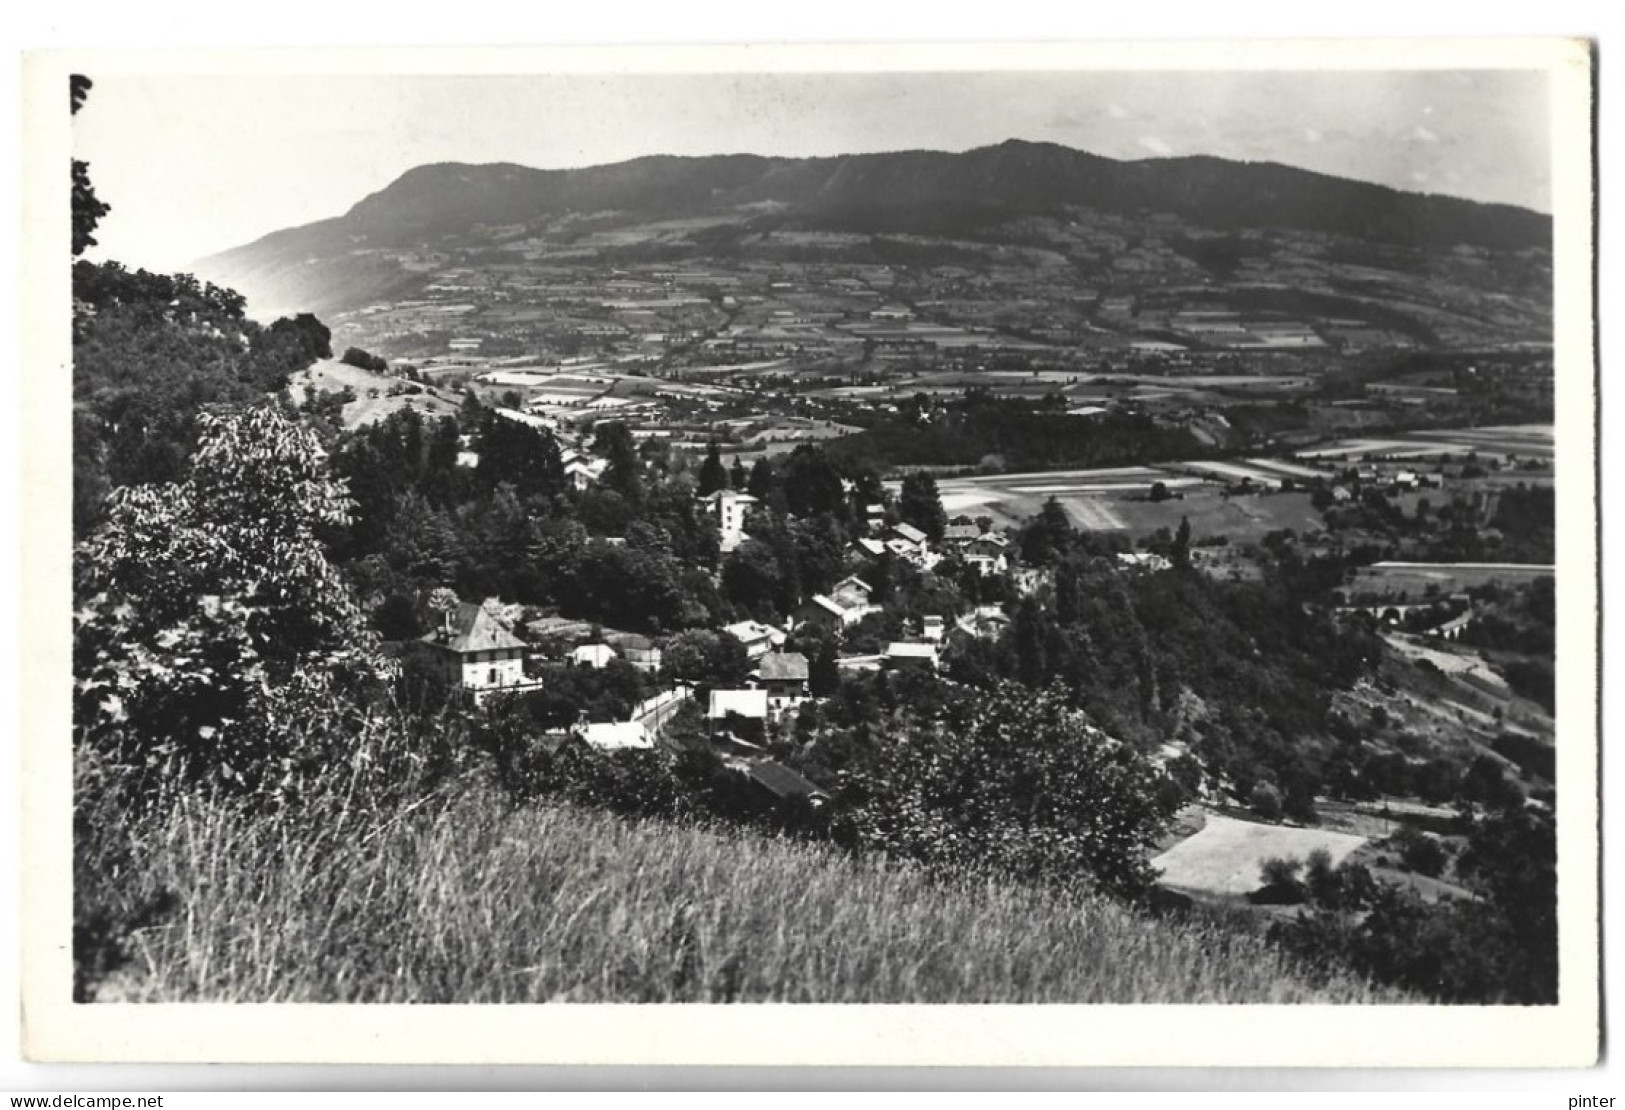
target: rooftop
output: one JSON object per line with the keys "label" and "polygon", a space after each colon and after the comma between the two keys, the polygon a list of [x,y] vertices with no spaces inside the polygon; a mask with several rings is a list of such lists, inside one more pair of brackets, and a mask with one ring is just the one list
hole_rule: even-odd
{"label": "rooftop", "polygon": [[808,779],[780,763],[770,760],[758,760],[750,762],[743,773],[780,798],[799,797],[824,797],[824,792]]}
{"label": "rooftop", "polygon": [[826,595],[816,594],[806,603],[817,606],[837,616],[844,616],[846,610],[842,605]]}
{"label": "rooftop", "polygon": [[809,660],[800,652],[775,652],[762,657],[760,663],[759,676],[763,681],[788,680],[807,680],[809,673]]}
{"label": "rooftop", "polygon": [[425,635],[424,640],[458,653],[507,649],[523,649],[525,645],[497,620],[488,607],[495,603],[493,598],[482,604],[464,602],[448,615],[449,630],[444,626]]}
{"label": "rooftop", "polygon": [[756,504],[759,500],[750,494],[730,489],[719,489],[710,494],[702,496],[698,500],[719,504],[725,502],[740,502],[748,504]]}
{"label": "rooftop", "polygon": [[775,637],[776,630],[770,626],[753,620],[747,620],[725,626],[723,631],[736,638],[745,642]]}

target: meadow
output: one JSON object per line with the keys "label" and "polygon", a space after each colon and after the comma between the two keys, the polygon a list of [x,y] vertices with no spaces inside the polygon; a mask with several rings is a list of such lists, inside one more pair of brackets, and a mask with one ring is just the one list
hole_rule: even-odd
{"label": "meadow", "polygon": [[1385,561],[1358,568],[1352,590],[1356,596],[1420,599],[1495,584],[1509,588],[1554,575],[1553,566],[1537,564],[1430,563]]}
{"label": "meadow", "polygon": [[[1347,1003],[1392,1000],[1354,978],[1313,976],[1254,934],[1202,917],[1152,919],[1114,902],[986,880],[946,880],[904,865],[738,830],[640,823],[558,805],[513,806],[492,790],[460,786],[450,795],[372,817],[320,801],[297,812],[248,815],[229,802],[193,800],[128,824],[110,812],[81,827],[77,897],[103,906],[100,920],[138,920],[144,906],[169,905],[118,942],[128,959],[82,991],[100,1001],[394,1002],[790,1002]],[[81,967],[110,966],[81,952]]]}
{"label": "meadow", "polygon": [[335,359],[320,360],[290,377],[289,394],[298,402],[304,399],[307,385],[321,391],[341,391],[347,387],[354,391],[356,399],[345,404],[341,412],[344,428],[352,428],[380,420],[401,409],[412,408],[429,417],[452,415],[458,411],[458,402],[451,399],[434,386],[425,387],[415,394],[398,393],[391,396],[388,391],[414,384],[394,375],[356,367]]}
{"label": "meadow", "polygon": [[1254,822],[1211,813],[1202,829],[1151,861],[1162,872],[1162,883],[1177,891],[1232,897],[1243,896],[1264,886],[1261,870],[1265,861],[1274,858],[1306,859],[1312,851],[1326,850],[1334,866],[1365,844],[1365,838],[1344,833]]}

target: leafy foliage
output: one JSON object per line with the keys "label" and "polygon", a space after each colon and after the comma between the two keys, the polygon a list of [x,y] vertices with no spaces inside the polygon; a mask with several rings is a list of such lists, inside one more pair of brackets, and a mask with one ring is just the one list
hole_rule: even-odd
{"label": "leafy foliage", "polygon": [[242,296],[184,274],[169,276],[128,270],[116,263],[93,264],[81,261],[74,266],[74,516],[77,535],[82,536],[100,519],[103,498],[113,486],[179,480],[199,436],[198,414],[211,405],[247,403],[285,386],[289,374],[331,354],[329,330],[310,315],[278,320],[266,329],[244,317]]}
{"label": "leafy foliage", "polygon": [[829,448],[833,457],[854,466],[979,466],[988,456],[999,456],[1011,470],[1138,465],[1147,461],[1200,457],[1205,449],[1187,430],[1159,424],[1150,417],[1115,413],[1086,417],[1036,411],[1024,401],[1001,399],[973,391],[928,422],[910,422],[906,413],[836,442]]}
{"label": "leafy foliage", "polygon": [[107,521],[75,550],[75,730],[79,741],[137,769],[176,759],[189,772],[254,786],[304,753],[277,748],[275,721],[292,703],[329,699],[378,670],[371,639],[348,589],[323,552],[320,532],[344,524],[350,506],[343,487],[328,475],[316,439],[272,405],[228,415],[200,414],[202,439],[187,476],[177,483],[122,487],[111,494]]}
{"label": "leafy foliage", "polygon": [[904,477],[898,502],[898,513],[904,521],[920,529],[933,542],[941,540],[946,529],[947,519],[934,478],[925,473],[913,473]]}
{"label": "leafy foliage", "polygon": [[1256,784],[1265,781],[1268,812],[1312,820],[1314,795],[1324,782],[1313,738],[1326,736],[1332,691],[1356,681],[1382,650],[1372,634],[1337,624],[1330,615],[1271,583],[1232,583],[1177,569],[1153,574],[1124,574],[1110,561],[1092,555],[1088,540],[1038,520],[1025,540],[1055,562],[1052,591],[1017,603],[1008,629],[998,640],[970,643],[948,660],[951,677],[980,685],[1002,677],[1036,689],[1059,681],[1073,703],[1114,735],[1146,743],[1179,734],[1238,799],[1251,802]]}
{"label": "leafy foliage", "polygon": [[[72,253],[76,257],[92,246],[98,245],[93,233],[101,220],[112,208],[97,197],[89,176],[89,165],[83,161],[73,158],[71,205],[72,229]],[[90,79],[82,75],[70,75],[70,100],[72,113],[76,115],[81,108],[92,86]]]}
{"label": "leafy foliage", "polygon": [[1295,919],[1272,930],[1276,938],[1301,955],[1449,1003],[1498,1004],[1550,1004],[1557,1001],[1556,848],[1554,824],[1550,815],[1521,808],[1505,810],[1477,821],[1456,872],[1473,887],[1476,901],[1447,898],[1432,904],[1410,889],[1375,880],[1363,866],[1346,863],[1335,869],[1310,867],[1308,884],[1312,904]]}
{"label": "leafy foliage", "polygon": [[865,764],[842,773],[835,836],[864,850],[920,861],[957,873],[988,871],[1025,880],[1088,885],[1119,895],[1142,895],[1153,879],[1144,851],[1172,815],[1174,804],[1159,772],[1131,747],[1108,737],[1071,709],[1057,690],[1034,693],[1006,685],[993,692],[951,700],[940,711],[901,730]]}

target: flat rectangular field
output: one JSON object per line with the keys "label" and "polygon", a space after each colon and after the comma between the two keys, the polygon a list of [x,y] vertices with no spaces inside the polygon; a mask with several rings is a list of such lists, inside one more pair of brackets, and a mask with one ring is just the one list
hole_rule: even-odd
{"label": "flat rectangular field", "polygon": [[1255,466],[1223,462],[1193,462],[1180,465],[1184,469],[1205,476],[1209,476],[1223,482],[1234,483],[1249,482],[1256,486],[1267,488],[1278,488],[1281,484],[1281,476]]}
{"label": "flat rectangular field", "polygon": [[1231,897],[1245,896],[1263,885],[1261,873],[1264,862],[1273,858],[1306,859],[1314,850],[1325,850],[1335,867],[1366,842],[1367,838],[1344,833],[1262,824],[1211,813],[1200,831],[1152,860],[1150,865],[1161,873],[1162,886],[1193,893]]}
{"label": "flat rectangular field", "polygon": [[[1136,539],[1165,528],[1174,532],[1183,518],[1190,521],[1193,539],[1224,536],[1232,543],[1253,543],[1272,531],[1288,529],[1300,534],[1322,528],[1322,519],[1307,493],[1278,493],[1225,497],[1219,487],[1192,476],[1174,476],[1153,471],[1151,476],[1136,476],[1134,481],[1031,481],[1039,477],[1050,479],[1060,475],[1011,476],[1004,482],[984,478],[940,480],[940,497],[947,515],[989,516],[998,527],[1017,526],[1041,511],[1046,500],[1054,496],[1075,527],[1087,531],[1124,531]],[[1162,501],[1150,501],[1147,496],[1152,481],[1163,481],[1172,496]]]}
{"label": "flat rectangular field", "polygon": [[1516,425],[1460,429],[1442,429],[1399,433],[1382,437],[1358,437],[1331,442],[1298,452],[1300,459],[1353,459],[1368,455],[1399,459],[1463,454],[1476,451],[1481,456],[1517,456],[1525,458],[1551,458],[1556,451],[1552,425]]}
{"label": "flat rectangular field", "polygon": [[1017,526],[1038,513],[1052,495],[1059,501],[1076,527],[1100,530],[1118,530],[1127,526],[1116,509],[1123,498],[1148,495],[1153,484],[1160,481],[1172,491],[1199,491],[1206,485],[1200,477],[1171,475],[1152,467],[1124,467],[942,479],[937,484],[943,506],[948,515],[990,516],[997,526]]}
{"label": "flat rectangular field", "polygon": [[1174,532],[1183,520],[1189,520],[1193,541],[1224,535],[1231,544],[1256,542],[1270,532],[1289,529],[1299,535],[1322,528],[1322,517],[1311,503],[1309,494],[1297,492],[1225,497],[1214,487],[1204,486],[1178,497],[1159,502],[1119,499],[1112,501],[1113,511],[1124,521],[1130,534],[1138,538],[1164,528]]}
{"label": "flat rectangular field", "polygon": [[1554,576],[1554,567],[1541,564],[1422,563],[1382,562],[1359,568],[1352,589],[1355,594],[1391,595],[1397,597],[1422,597],[1431,590],[1446,594],[1494,583],[1511,586]]}
{"label": "flat rectangular field", "polygon": [[1265,458],[1251,458],[1244,460],[1248,467],[1268,473],[1308,481],[1319,479],[1326,479],[1336,476],[1333,468],[1317,469],[1281,460]]}

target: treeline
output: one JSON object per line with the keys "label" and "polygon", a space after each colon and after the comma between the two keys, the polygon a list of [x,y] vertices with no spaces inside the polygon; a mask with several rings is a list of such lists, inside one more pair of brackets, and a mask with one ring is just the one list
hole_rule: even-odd
{"label": "treeline", "polygon": [[115,487],[178,480],[198,439],[197,414],[213,404],[241,404],[285,387],[288,375],[331,353],[329,330],[310,314],[278,320],[266,328],[245,317],[242,296],[184,274],[169,276],[129,270],[115,262],[96,264],[80,261],[73,267],[73,470],[75,535],[83,536],[103,516],[105,496]]}
{"label": "treeline", "polygon": [[923,411],[918,404],[904,405],[900,413],[830,445],[830,456],[861,468],[883,469],[901,466],[978,466],[995,456],[1003,469],[1016,470],[1124,466],[1202,456],[1207,449],[1186,429],[1163,426],[1150,417],[1114,412],[1085,417],[1040,410],[1026,401],[996,398],[975,389],[959,400]]}
{"label": "treeline", "polygon": [[[328,539],[370,607],[422,605],[433,588],[449,585],[465,597],[497,596],[520,604],[555,607],[564,615],[649,633],[708,627],[749,616],[779,622],[812,593],[826,589],[846,572],[847,546],[863,530],[863,505],[885,497],[877,474],[859,473],[848,492],[845,474],[817,448],[804,446],[781,458],[728,469],[714,455],[699,467],[660,444],[639,446],[619,422],[600,423],[588,447],[606,466],[599,479],[578,490],[563,473],[560,444],[551,434],[495,413],[470,397],[457,415],[430,420],[409,409],[343,435],[335,444],[331,463],[357,503],[350,524]],[[724,556],[714,517],[696,492],[731,486],[757,497],[745,543]]]}
{"label": "treeline", "polygon": [[[1464,846],[1452,863],[1453,877],[1473,892],[1473,899],[1449,898],[1431,902],[1409,887],[1377,880],[1365,866],[1348,862],[1333,868],[1324,854],[1274,867],[1275,900],[1306,903],[1303,911],[1271,929],[1271,936],[1297,955],[1339,973],[1354,972],[1446,1003],[1548,1005],[1558,1002],[1556,828],[1551,814],[1515,805],[1468,821]],[[1445,855],[1438,842],[1424,834],[1410,834],[1414,846],[1430,845],[1434,871]]]}
{"label": "treeline", "polygon": [[1113,734],[1150,744],[1169,739],[1181,741],[1208,777],[1244,801],[1261,787],[1281,798],[1286,813],[1301,820],[1314,820],[1314,797],[1328,787],[1329,717],[1334,692],[1351,685],[1380,658],[1381,643],[1372,633],[1337,622],[1321,601],[1336,572],[1323,580],[1286,552],[1264,582],[1221,582],[1187,568],[1189,539],[1174,538],[1172,571],[1124,573],[1102,540],[1072,530],[1055,505],[1029,523],[1020,539],[1024,558],[1048,568],[1048,585],[1015,605],[1009,627],[995,640],[974,640],[949,659],[950,676],[977,686],[1008,678],[1036,690],[1059,682],[1070,700]]}

